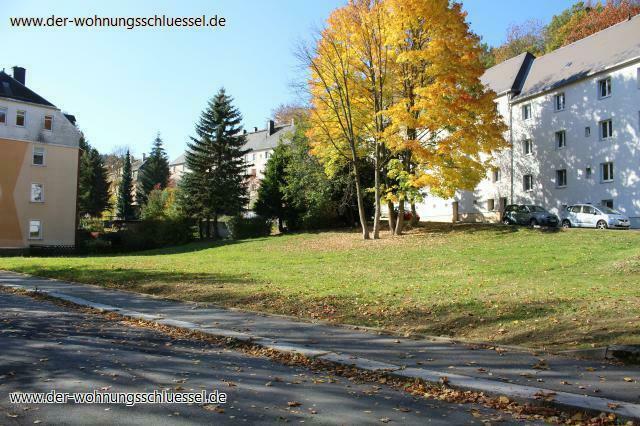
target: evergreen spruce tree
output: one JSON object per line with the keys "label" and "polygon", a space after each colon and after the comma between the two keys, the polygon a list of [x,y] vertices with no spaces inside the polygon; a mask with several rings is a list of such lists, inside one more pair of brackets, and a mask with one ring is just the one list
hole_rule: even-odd
{"label": "evergreen spruce tree", "polygon": [[81,155],[80,162],[78,182],[78,209],[81,216],[88,215],[94,217],[99,217],[109,206],[110,191],[106,168],[102,157],[96,149],[91,147],[83,135],[80,140]]}
{"label": "evergreen spruce tree", "polygon": [[[243,149],[247,138],[242,134],[241,115],[232,104],[232,98],[226,94],[223,88],[210,100],[195,129],[197,137],[192,137],[188,145],[185,158],[188,171],[184,174],[180,184],[182,191],[181,197],[182,209],[201,222],[206,222],[205,233],[207,237],[211,237],[211,228],[213,228],[215,238],[219,238],[218,227],[218,220],[221,215],[234,216],[240,214],[248,202],[247,190],[245,182],[245,165],[244,156],[249,150]],[[209,225],[213,220],[213,226]]]}
{"label": "evergreen spruce tree", "polygon": [[280,144],[274,150],[266,165],[265,173],[258,191],[258,197],[254,209],[257,214],[265,218],[273,219],[277,219],[279,231],[284,233],[284,223],[286,222],[288,230],[296,227],[298,219],[298,212],[288,201],[285,196],[284,191],[288,184],[287,177],[287,168],[290,162],[289,149],[284,144]]}
{"label": "evergreen spruce tree", "polygon": [[137,190],[136,198],[139,205],[145,204],[151,191],[155,189],[163,189],[167,187],[170,175],[169,164],[168,157],[163,147],[163,142],[158,133],[149,156],[139,170]]}
{"label": "evergreen spruce tree", "polygon": [[133,189],[131,163],[131,158],[128,149],[125,157],[122,171],[122,175],[118,190],[117,209],[117,215],[120,219],[129,220],[133,218],[132,193]]}

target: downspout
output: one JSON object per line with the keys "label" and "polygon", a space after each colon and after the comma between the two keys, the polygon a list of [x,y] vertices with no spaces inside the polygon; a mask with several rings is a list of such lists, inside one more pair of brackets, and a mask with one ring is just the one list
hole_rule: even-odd
{"label": "downspout", "polygon": [[510,159],[511,164],[510,165],[510,204],[514,204],[514,156],[513,133],[513,120],[512,105],[511,101],[512,93],[510,93],[508,97],[509,111],[509,140],[511,148]]}

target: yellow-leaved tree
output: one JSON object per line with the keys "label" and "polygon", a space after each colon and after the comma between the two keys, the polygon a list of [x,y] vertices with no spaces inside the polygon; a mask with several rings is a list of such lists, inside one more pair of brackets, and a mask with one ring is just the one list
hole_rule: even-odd
{"label": "yellow-leaved tree", "polygon": [[394,48],[397,54],[398,75],[395,80],[395,102],[386,112],[391,124],[386,128],[385,142],[397,156],[391,172],[396,181],[394,192],[389,194],[391,200],[398,202],[398,218],[394,233],[402,233],[405,200],[422,188],[436,196],[451,197],[458,190],[473,190],[485,175],[490,165],[492,153],[507,146],[502,133],[506,130],[494,104],[495,94],[482,85],[480,78],[484,71],[480,58],[481,52],[479,38],[470,31],[460,4],[452,4],[447,0],[385,0],[389,15],[390,32]]}

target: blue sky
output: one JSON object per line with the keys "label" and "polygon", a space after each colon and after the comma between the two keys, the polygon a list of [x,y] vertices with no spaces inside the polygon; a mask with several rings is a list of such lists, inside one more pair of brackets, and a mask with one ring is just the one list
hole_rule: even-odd
{"label": "blue sky", "polygon": [[[296,99],[291,84],[300,73],[293,51],[297,41],[306,37],[311,29],[321,26],[331,10],[343,4],[344,0],[140,0],[69,0],[47,1],[25,0],[11,2],[3,0],[0,12],[0,39],[3,43],[0,67],[9,68],[15,64],[27,68],[27,85],[64,110],[77,116],[79,125],[93,145],[103,152],[108,152],[115,146],[129,146],[136,155],[148,151],[156,132],[160,131],[171,159],[181,153],[207,100],[222,86],[233,96],[245,119],[245,128],[264,127],[273,107]],[[173,16],[223,15],[227,20],[226,28],[176,29],[27,29],[9,27],[9,17],[45,17],[53,15],[67,17],[90,16],[151,16],[155,14]],[[492,45],[502,43],[508,25],[531,19],[547,22],[552,16],[572,4],[574,0],[463,0],[472,29]]]}

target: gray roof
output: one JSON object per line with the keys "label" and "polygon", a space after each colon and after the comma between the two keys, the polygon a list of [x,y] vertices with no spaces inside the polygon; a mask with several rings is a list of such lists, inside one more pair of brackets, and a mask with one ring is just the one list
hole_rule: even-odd
{"label": "gray roof", "polygon": [[[288,124],[290,125],[275,125],[273,129],[273,133],[269,134],[268,129],[259,130],[254,132],[248,133],[245,136],[247,141],[244,147],[252,151],[260,151],[270,149],[274,149],[278,144],[283,136],[294,129],[294,125]],[[185,156],[183,153],[169,164],[173,166],[185,164]]]}
{"label": "gray roof", "polygon": [[518,92],[522,85],[527,70],[535,58],[532,54],[526,52],[507,60],[485,71],[481,78],[481,82],[499,95],[509,92]]}
{"label": "gray roof", "polygon": [[535,59],[527,75],[520,93],[515,100],[551,90],[606,70],[620,64],[640,58],[640,15],[634,17],[545,55]]}
{"label": "gray roof", "polygon": [[54,105],[6,73],[2,70],[0,73],[0,97],[8,98],[20,101],[22,101],[53,107]]}

